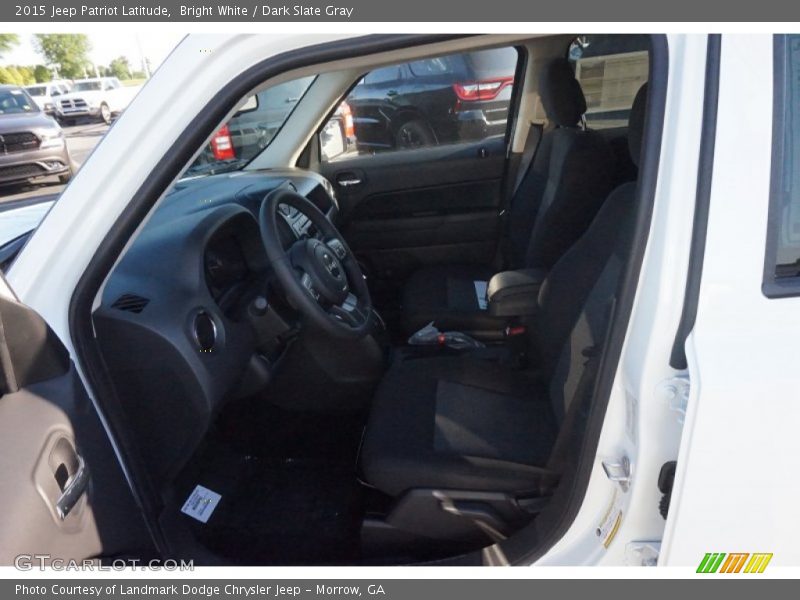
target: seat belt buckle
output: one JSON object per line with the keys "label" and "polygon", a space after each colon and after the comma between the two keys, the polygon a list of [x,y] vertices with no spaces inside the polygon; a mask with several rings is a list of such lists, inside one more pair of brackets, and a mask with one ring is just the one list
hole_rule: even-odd
{"label": "seat belt buckle", "polygon": [[517,325],[513,326],[507,326],[504,331],[505,337],[510,338],[521,336],[524,336],[527,332],[527,328],[523,325]]}
{"label": "seat belt buckle", "polygon": [[527,326],[518,324],[507,326],[504,331],[504,335],[506,340],[506,345],[510,353],[511,364],[516,368],[526,368],[528,365],[529,340],[527,334]]}

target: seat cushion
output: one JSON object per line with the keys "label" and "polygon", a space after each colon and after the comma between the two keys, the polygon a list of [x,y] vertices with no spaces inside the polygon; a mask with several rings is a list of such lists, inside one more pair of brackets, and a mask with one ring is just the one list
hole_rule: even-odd
{"label": "seat cushion", "polygon": [[556,438],[557,428],[552,410],[543,386],[529,373],[514,370],[490,361],[461,356],[434,358],[404,358],[395,362],[384,379],[375,397],[361,450],[360,463],[364,480],[393,497],[414,488],[456,489],[518,493],[535,493],[553,476],[544,467]]}
{"label": "seat cushion", "polygon": [[481,305],[477,294],[481,291],[485,300],[486,285],[496,271],[489,266],[473,265],[450,265],[423,268],[413,273],[405,285],[403,293],[403,329],[409,336],[432,321],[440,331],[461,331],[467,333],[499,330],[505,325],[503,320],[489,316],[485,302]]}

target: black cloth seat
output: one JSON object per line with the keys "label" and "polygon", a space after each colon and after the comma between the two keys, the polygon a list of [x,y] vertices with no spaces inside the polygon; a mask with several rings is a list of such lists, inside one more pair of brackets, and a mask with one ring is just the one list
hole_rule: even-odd
{"label": "black cloth seat", "polygon": [[[532,341],[540,356],[536,370],[518,370],[467,354],[448,358],[416,358],[400,355],[388,372],[376,393],[362,444],[360,466],[365,481],[395,498],[409,490],[423,488],[504,492],[516,495],[537,494],[553,485],[567,450],[579,443],[588,414],[593,385],[617,291],[630,248],[635,219],[635,183],[625,183],[612,192],[588,230],[551,270],[539,294],[536,335]],[[643,128],[646,92],[644,86],[636,98],[630,121],[634,136],[630,141],[631,154],[637,161]]]}
{"label": "black cloth seat", "polygon": [[421,487],[479,490],[509,490],[518,493],[535,493],[548,471],[543,468],[556,437],[557,425],[545,389],[530,373],[510,369],[489,361],[459,357],[402,359],[389,370],[376,395],[361,455],[364,479],[388,495],[396,496],[408,489]]}
{"label": "black cloth seat", "polygon": [[[541,73],[539,91],[548,119],[555,127],[544,133],[532,162],[510,202],[508,221],[506,258],[507,269],[532,268],[548,270],[586,230],[613,186],[616,174],[616,158],[604,136],[582,127],[582,117],[586,110],[586,102],[580,86],[567,59],[559,58],[546,63]],[[479,293],[497,269],[479,265],[446,265],[423,268],[412,274],[403,289],[403,328],[408,335],[433,321],[440,330],[458,330],[479,335],[483,332],[494,332],[501,328],[506,321],[487,315]]]}

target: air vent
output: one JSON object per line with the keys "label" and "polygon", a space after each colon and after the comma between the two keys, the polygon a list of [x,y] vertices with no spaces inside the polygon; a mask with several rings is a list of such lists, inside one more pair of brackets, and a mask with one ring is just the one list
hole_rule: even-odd
{"label": "air vent", "polygon": [[148,305],[149,299],[133,294],[124,294],[117,299],[112,305],[112,308],[133,313],[141,313],[143,309]]}

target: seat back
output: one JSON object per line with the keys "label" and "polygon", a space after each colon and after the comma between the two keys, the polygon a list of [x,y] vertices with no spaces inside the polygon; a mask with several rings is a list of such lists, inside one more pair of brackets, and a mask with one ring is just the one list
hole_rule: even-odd
{"label": "seat back", "polygon": [[[550,353],[551,371],[549,377],[548,393],[559,431],[546,467],[555,473],[563,473],[578,460],[591,412],[594,389],[600,363],[615,309],[618,291],[631,248],[635,227],[635,214],[636,184],[631,182],[620,185],[612,193],[586,237],[595,238],[592,250],[603,253],[605,258],[588,292],[575,320],[557,352],[554,345],[544,350]],[[644,127],[647,91],[646,83],[639,91],[634,101],[629,121],[629,149],[632,160],[638,168]],[[610,236],[608,227],[615,221],[617,226],[614,234]],[[580,247],[578,252],[586,252],[588,247]],[[584,276],[591,280],[591,273],[585,272]]]}
{"label": "seat back", "polygon": [[[586,361],[585,351],[590,345],[571,338],[579,327],[592,329],[591,339],[595,340],[599,330],[607,320],[597,298],[603,294],[610,299],[616,287],[606,288],[600,284],[616,283],[621,270],[614,267],[625,257],[630,246],[636,209],[635,202],[636,182],[627,182],[616,188],[607,199],[586,232],[551,269],[540,290],[534,343],[545,378],[549,381],[559,377],[558,370],[573,364],[582,366]],[[637,94],[631,111],[629,129],[629,147],[633,161],[638,165],[646,102],[646,85]],[[557,402],[560,406],[555,413],[563,415],[566,401],[570,394],[568,389]]]}
{"label": "seat back", "polygon": [[544,133],[531,165],[511,200],[509,224],[509,257],[512,268],[550,268],[587,229],[614,184],[616,165],[613,151],[603,136],[582,126],[586,105],[585,97],[568,61],[558,57],[545,64],[540,75],[539,91],[548,120],[555,128]]}

